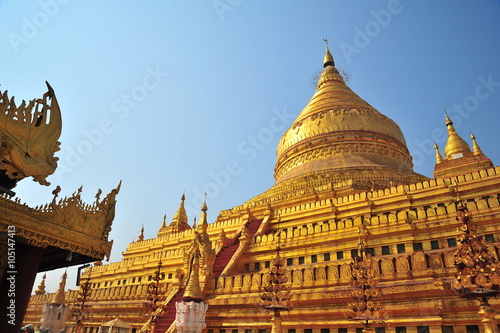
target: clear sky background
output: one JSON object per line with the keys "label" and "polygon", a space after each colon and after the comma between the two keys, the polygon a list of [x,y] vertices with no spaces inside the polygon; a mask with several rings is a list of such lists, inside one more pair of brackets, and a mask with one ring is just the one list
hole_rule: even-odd
{"label": "clear sky background", "polygon": [[[165,214],[170,222],[184,190],[190,224],[199,214],[203,192],[208,192],[209,221],[214,222],[220,210],[239,205],[272,186],[277,142],[314,93],[313,78],[321,70],[325,47],[322,39],[327,37],[337,66],[350,76],[349,86],[378,110],[399,123],[413,157],[415,171],[431,177],[435,161],[433,141],[443,149],[445,141],[444,108],[448,111],[460,135],[469,142],[469,130],[473,131],[482,150],[497,166],[500,162],[499,138],[500,81],[500,1],[293,1],[212,0],[208,1],[77,1],[48,0],[32,1],[0,0],[0,88],[20,100],[42,97],[46,79],[54,89],[62,111],[63,123],[59,168],[48,180],[53,184],[47,188],[26,178],[14,189],[22,200],[32,206],[51,201],[53,189],[58,185],[62,188],[60,196],[69,196],[83,184],[83,199],[91,203],[98,188],[107,194],[122,180],[111,238],[114,242],[110,261],[119,261],[128,244],[136,239],[144,223],[146,239],[155,237]],[[48,273],[47,291],[55,291],[62,271]],[[69,270],[69,288],[74,288],[75,268]],[[227,175],[228,163],[238,167]]]}

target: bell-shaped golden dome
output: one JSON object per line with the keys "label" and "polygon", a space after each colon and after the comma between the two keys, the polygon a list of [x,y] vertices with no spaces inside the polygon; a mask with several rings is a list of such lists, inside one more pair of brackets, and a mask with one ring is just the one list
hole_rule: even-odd
{"label": "bell-shaped golden dome", "polygon": [[[390,180],[394,183],[405,183],[417,180],[414,176],[425,179],[425,177],[413,173],[412,159],[399,126],[392,120],[379,112],[350,89],[334,66],[333,58],[327,48],[325,58],[324,69],[319,80],[315,94],[283,136],[277,147],[277,159],[275,170],[276,184],[302,176],[326,172],[336,178],[332,173],[338,172],[337,181],[352,181],[357,184],[377,184],[383,186],[381,179]],[[362,174],[361,178],[357,180],[357,176]],[[371,173],[374,179],[370,179]]]}

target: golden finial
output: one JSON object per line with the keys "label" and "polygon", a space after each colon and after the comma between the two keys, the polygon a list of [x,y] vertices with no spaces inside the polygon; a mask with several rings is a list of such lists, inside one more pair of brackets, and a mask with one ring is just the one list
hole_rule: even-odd
{"label": "golden finial", "polygon": [[434,142],[434,146],[436,154],[436,164],[442,163],[443,159],[439,151],[438,145],[435,143]]}
{"label": "golden finial", "polygon": [[476,139],[474,135],[471,130],[471,135],[470,135],[473,145],[473,151],[474,155],[477,155],[482,154],[481,148],[479,146],[476,141]]}
{"label": "golden finial", "polygon": [[207,195],[206,191],[204,195],[205,196],[203,204],[201,208],[202,211],[206,212],[208,210],[206,202]]}
{"label": "golden finial", "polygon": [[189,301],[200,302],[202,301],[200,284],[199,279],[199,259],[200,255],[198,251],[196,251],[192,258],[192,262],[190,275],[183,297],[183,301]]}
{"label": "golden finial", "polygon": [[39,285],[35,291],[35,294],[38,295],[46,294],[45,285],[46,274],[44,274],[42,278],[42,280]]}
{"label": "golden finial", "polygon": [[206,192],[205,194],[205,200],[201,208],[201,212],[199,226],[200,227],[203,229],[203,233],[204,231],[205,233],[208,226],[207,215],[207,210],[208,210],[206,202]]}
{"label": "golden finial", "polygon": [[326,46],[326,50],[324,58],[324,67],[331,66],[335,66],[335,65],[333,57],[330,52],[328,48],[328,39],[326,38],[322,39],[325,41]]}
{"label": "golden finial", "polygon": [[166,214],[164,214],[163,220],[161,228],[166,228]]}
{"label": "golden finial", "polygon": [[143,241],[144,239],[144,224],[141,229],[140,235],[138,237],[137,241]]}
{"label": "golden finial", "polygon": [[65,303],[65,293],[64,289],[65,289],[67,275],[67,271],[66,270],[62,276],[58,289],[54,295],[50,304],[55,305],[60,305]]}
{"label": "golden finial", "polygon": [[95,196],[96,200],[96,202],[99,202],[101,194],[102,194],[102,190],[100,189],[99,188]]}
{"label": "golden finial", "polygon": [[174,215],[172,219],[171,225],[173,225],[183,223],[188,223],[188,218],[186,213],[184,203],[185,199],[185,195],[183,192],[183,195],[181,197],[181,201],[179,207],[177,211]]}
{"label": "golden finial", "polygon": [[446,159],[450,159],[463,157],[463,153],[471,153],[470,149],[468,145],[456,132],[452,122],[445,110],[446,118],[445,125],[446,123],[448,134],[448,138],[444,150]]}

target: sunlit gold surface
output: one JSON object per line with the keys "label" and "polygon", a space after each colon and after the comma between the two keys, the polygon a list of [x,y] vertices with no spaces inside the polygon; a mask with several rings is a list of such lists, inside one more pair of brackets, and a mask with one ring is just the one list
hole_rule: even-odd
{"label": "sunlit gold surface", "polygon": [[396,123],[376,110],[347,86],[334,66],[333,58],[327,48],[325,56],[325,66],[318,83],[317,91],[289,129],[284,134],[278,145],[275,172],[275,178],[277,183],[296,177],[302,176],[310,173],[348,169],[351,179],[356,179],[356,169],[367,169],[384,172],[389,168],[398,171],[413,172],[412,165],[412,159],[407,148],[403,134]]}
{"label": "sunlit gold surface", "polygon": [[[374,109],[345,86],[334,67],[328,65],[319,84],[318,91],[279,144],[275,186],[240,205],[221,212],[211,221],[203,205],[199,227],[175,232],[163,232],[157,237],[129,243],[121,261],[94,267],[91,278],[95,285],[91,302],[94,317],[88,325],[96,330],[103,320],[119,317],[136,329],[147,327],[144,313],[148,282],[161,259],[168,292],[165,308],[177,292],[196,281],[196,277],[190,278],[193,269],[198,272],[202,299],[209,304],[206,316],[207,329],[217,333],[221,330],[258,333],[260,329],[302,332],[311,328],[316,333],[325,328],[333,332],[345,327],[352,333],[358,328],[346,314],[355,288],[351,283],[353,251],[358,249],[359,233],[373,251],[370,264],[377,278],[377,301],[387,315],[388,333],[394,333],[394,327],[406,327],[408,333],[416,333],[419,326],[429,326],[430,333],[441,333],[443,326],[452,326],[456,333],[466,332],[466,325],[482,325],[476,306],[452,293],[450,284],[456,273],[454,254],[457,248],[452,241],[458,237],[455,198],[460,195],[485,235],[492,235],[495,241],[487,245],[496,250],[500,236],[498,222],[500,218],[500,167],[469,162],[468,156],[440,160],[435,168],[444,175],[431,179],[414,173],[404,139],[397,125]],[[274,257],[278,235],[288,288],[293,296],[291,311],[283,311],[273,327],[269,313],[256,307],[267,286],[265,274]],[[34,295],[25,323],[36,322],[36,307],[49,296]],[[231,247],[234,251],[218,277],[213,269],[221,255]],[[491,299],[491,308],[499,310],[500,302]],[[261,222],[256,231],[249,231],[254,221]],[[74,299],[75,293],[68,290],[66,300]],[[165,229],[165,223],[159,217],[158,228]],[[198,270],[193,258],[200,253]],[[487,160],[483,154],[476,157]]]}

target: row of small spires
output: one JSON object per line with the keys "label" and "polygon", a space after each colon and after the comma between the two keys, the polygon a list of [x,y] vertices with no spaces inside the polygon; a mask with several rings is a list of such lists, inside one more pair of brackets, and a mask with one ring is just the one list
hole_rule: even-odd
{"label": "row of small spires", "polygon": [[[172,227],[173,231],[181,231],[186,230],[191,228],[188,223],[188,218],[185,209],[184,204],[185,198],[185,194],[183,193],[179,207],[177,211],[174,215],[171,222],[167,227],[166,220],[166,214],[164,215],[162,224],[159,233],[165,230],[169,227]],[[206,197],[201,208],[201,214],[200,221],[198,226],[208,225],[207,216],[207,210]],[[144,241],[144,226],[143,224],[137,241]],[[195,216],[192,228],[197,228],[197,220]]]}
{"label": "row of small spires", "polygon": [[[65,271],[61,278],[58,289],[57,290],[52,297],[51,301],[48,303],[52,305],[57,305],[65,304],[65,290],[67,275],[67,271]],[[35,295],[42,295],[46,294],[45,286],[46,274],[44,274],[42,278],[42,280],[39,285],[35,291]]]}
{"label": "row of small spires", "polygon": [[[460,154],[471,153],[470,147],[456,132],[452,122],[447,113],[446,114],[446,123],[448,134],[448,138],[445,147],[444,151],[445,155],[445,159],[453,159],[457,156],[461,157]],[[482,151],[476,141],[475,135],[471,132],[470,138],[471,138],[473,145],[473,149],[472,153],[475,155],[479,155],[483,154]],[[441,164],[444,160],[439,150],[438,144],[434,143],[434,147],[436,152],[436,164]]]}

